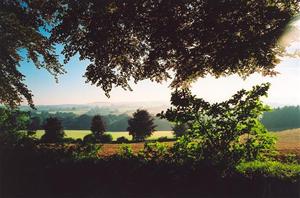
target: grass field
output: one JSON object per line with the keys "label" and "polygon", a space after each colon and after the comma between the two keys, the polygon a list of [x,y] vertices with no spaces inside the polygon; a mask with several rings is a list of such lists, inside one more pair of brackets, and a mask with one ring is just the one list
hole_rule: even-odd
{"label": "grass field", "polygon": [[[77,138],[83,139],[84,136],[91,133],[89,130],[65,130],[66,137],[72,138],[75,139],[79,139]],[[173,134],[172,131],[157,131],[153,133],[151,137],[148,138],[149,140],[154,139],[156,139],[160,137],[166,136],[169,138],[173,138]],[[123,136],[130,140],[132,139],[132,136],[129,135],[128,132],[105,132],[112,135],[114,141],[115,140],[118,138]],[[42,130],[38,130],[36,136],[36,137],[40,138],[43,135],[44,131]]]}
{"label": "grass field", "polygon": [[[281,153],[291,153],[296,154],[299,158],[300,156],[300,127],[299,129],[285,130],[286,131],[276,132],[271,133],[274,134],[277,138],[276,149]],[[102,156],[108,156],[112,154],[117,153],[119,149],[120,144],[104,144],[100,152],[101,157]],[[92,133],[88,130],[65,130],[66,136],[72,138],[76,139],[78,138],[82,139],[85,135]],[[156,139],[160,137],[167,136],[167,137],[172,139],[173,135],[172,131],[157,131],[153,133],[153,134],[148,140]],[[133,138],[127,133],[129,132],[106,132],[113,136],[113,140],[115,140],[119,137],[123,136],[129,139]],[[132,143],[130,144],[134,152],[138,152],[139,150],[143,149],[144,145],[144,143]],[[44,132],[42,130],[38,130],[36,135],[37,137],[41,137],[42,136]],[[172,146],[174,142],[167,142],[168,146]]]}

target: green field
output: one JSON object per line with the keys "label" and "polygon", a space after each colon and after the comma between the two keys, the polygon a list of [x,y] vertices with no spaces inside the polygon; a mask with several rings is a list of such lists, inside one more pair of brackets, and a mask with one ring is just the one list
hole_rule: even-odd
{"label": "green field", "polygon": [[[91,131],[87,130],[64,130],[67,138],[79,139],[77,138],[83,139],[84,136],[91,133]],[[150,139],[156,139],[160,137],[166,136],[169,138],[173,138],[173,134],[172,131],[157,131],[153,133],[151,137],[147,138]],[[105,132],[112,135],[113,136],[113,140],[115,140],[118,138],[123,136],[130,140],[132,139],[132,136],[129,135],[127,131],[126,133],[125,131],[123,132]],[[38,130],[36,134],[36,137],[39,138],[44,134],[44,131],[42,130]]]}

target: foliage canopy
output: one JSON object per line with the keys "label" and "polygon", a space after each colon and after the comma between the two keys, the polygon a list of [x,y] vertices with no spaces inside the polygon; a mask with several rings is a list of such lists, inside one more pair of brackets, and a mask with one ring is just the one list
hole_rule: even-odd
{"label": "foliage canopy", "polygon": [[54,51],[54,43],[51,43],[48,37],[42,33],[44,27],[45,28],[48,20],[43,16],[41,14],[39,10],[31,6],[34,1],[1,0],[0,3],[0,80],[0,102],[11,107],[16,107],[25,98],[33,108],[33,101],[31,92],[24,83],[24,75],[17,69],[26,56],[27,61],[32,61],[37,68],[44,68],[54,75],[65,73],[62,66],[58,61]]}
{"label": "foliage canopy", "polygon": [[242,161],[249,161],[259,159],[263,159],[266,151],[271,152],[274,148],[275,139],[269,135],[266,129],[259,121],[259,116],[269,108],[260,101],[261,96],[266,96],[270,84],[263,84],[260,86],[254,86],[251,91],[242,90],[238,92],[225,102],[210,104],[202,99],[197,98],[187,89],[175,91],[172,95],[171,100],[173,107],[160,114],[161,118],[166,118],[171,121],[189,124],[189,128],[188,133],[181,138],[174,146],[175,152],[183,158],[192,158],[195,160],[200,160],[206,162],[211,165],[218,166],[220,170],[231,168]]}
{"label": "foliage canopy", "polygon": [[[256,72],[266,75],[273,75],[275,66],[279,61],[278,57],[284,53],[284,49],[279,46],[277,42],[289,22],[299,12],[299,5],[298,0],[265,0],[261,1],[249,0],[197,0],[187,0],[169,1],[165,0],[141,1],[109,1],[87,0],[83,1],[71,0],[3,0],[0,4],[0,39],[1,45],[0,62],[1,66],[0,75],[0,102],[11,106],[15,106],[20,103],[24,96],[32,106],[32,95],[24,83],[24,77],[17,68],[22,58],[18,52],[24,49],[28,59],[33,61],[38,68],[43,67],[55,75],[64,72],[57,59],[53,48],[54,44],[62,44],[64,48],[62,52],[65,57],[65,63],[78,52],[81,60],[90,60],[85,74],[87,81],[101,87],[108,95],[113,86],[119,86],[125,89],[130,89],[129,80],[136,82],[146,79],[159,82],[171,77],[171,73],[176,74],[171,85],[175,87],[186,85],[197,78],[210,74],[217,77],[236,73],[244,77]],[[48,28],[50,37],[43,32],[43,28]]]}
{"label": "foliage canopy", "polygon": [[100,87],[108,93],[114,85],[130,89],[129,82],[131,78],[136,82],[146,79],[160,82],[170,77],[170,71],[175,72],[175,77],[172,83],[173,88],[184,85],[200,77],[210,74],[217,77],[236,73],[244,77],[256,72],[268,75],[276,74],[273,69],[279,61],[278,56],[282,55],[284,51],[277,42],[291,19],[299,10],[298,0],[268,0],[260,1],[250,0],[246,1],[242,0],[233,1],[229,0],[201,0],[197,1],[189,0],[169,1],[165,0],[143,1],[98,1],[92,0],[84,1],[64,0],[59,2],[55,19],[57,25],[52,29],[51,40],[64,45],[64,52],[67,61],[78,52],[81,59],[87,59],[91,61],[87,68],[86,75],[87,81]]}

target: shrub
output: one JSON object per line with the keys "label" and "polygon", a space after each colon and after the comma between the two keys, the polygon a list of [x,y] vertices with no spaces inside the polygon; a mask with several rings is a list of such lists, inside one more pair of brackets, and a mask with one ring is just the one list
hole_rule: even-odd
{"label": "shrub", "polygon": [[122,158],[128,158],[126,159],[131,158],[134,156],[133,151],[130,145],[126,144],[121,144],[120,148],[119,149],[118,155]]}
{"label": "shrub", "polygon": [[64,138],[63,141],[65,143],[75,143],[75,140],[72,138]]}
{"label": "shrub", "polygon": [[128,143],[129,141],[126,137],[122,136],[122,137],[117,138],[116,142],[119,143]]}
{"label": "shrub", "polygon": [[104,135],[100,136],[100,142],[103,143],[108,143],[112,142],[113,138],[111,134],[102,134]]}
{"label": "shrub", "polygon": [[87,159],[94,160],[98,159],[98,154],[101,148],[101,145],[97,144],[87,144],[85,145],[77,146],[75,152],[74,150],[72,158],[76,160],[80,160]]}
{"label": "shrub", "polygon": [[83,142],[83,140],[79,138],[78,138],[73,142],[77,144],[82,144]]}
{"label": "shrub", "polygon": [[236,165],[236,170],[240,173],[248,177],[260,176],[277,178],[282,179],[284,179],[299,180],[300,176],[300,165],[298,164],[289,164],[283,163],[276,161],[252,161],[250,162],[246,162],[240,163],[237,167]]}
{"label": "shrub", "polygon": [[83,141],[85,144],[90,143],[88,144],[92,144],[96,143],[96,139],[94,135],[93,134],[89,134],[85,136],[84,135]]}
{"label": "shrub", "polygon": [[167,136],[163,136],[161,137],[160,137],[156,140],[159,142],[165,142],[169,140]]}
{"label": "shrub", "polygon": [[145,143],[143,151],[142,151],[138,154],[146,160],[151,160],[156,161],[167,160],[168,150],[168,148],[166,144],[158,142],[153,142],[155,143]]}

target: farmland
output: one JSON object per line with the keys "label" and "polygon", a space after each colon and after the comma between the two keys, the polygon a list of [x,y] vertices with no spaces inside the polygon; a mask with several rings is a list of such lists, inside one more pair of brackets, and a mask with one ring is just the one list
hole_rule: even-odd
{"label": "farmland", "polygon": [[[91,133],[91,131],[87,130],[65,130],[66,138],[68,138],[79,139],[77,138],[83,139],[83,137]],[[147,139],[151,140],[156,139],[160,137],[164,137],[166,136],[169,138],[173,138],[173,134],[172,131],[155,131],[152,135],[152,136]],[[117,140],[116,139],[123,136],[130,140],[132,139],[132,135],[131,137],[128,132],[124,131],[122,132],[106,132],[107,134],[111,134],[113,138],[113,140]],[[38,130],[36,134],[36,137],[39,138],[43,135],[44,131],[42,130]]]}
{"label": "farmland", "polygon": [[[279,132],[272,132],[272,133],[277,139],[276,145],[276,149],[282,153],[293,153],[297,155],[298,156],[300,156],[300,128],[296,129],[286,130]],[[82,139],[84,136],[91,133],[89,130],[65,130],[66,136],[67,137],[76,139],[78,138]],[[101,155],[105,156],[118,152],[119,148],[119,144],[104,144],[101,150]],[[157,131],[152,134],[152,136],[148,138],[148,140],[152,140],[157,139],[157,138],[166,136],[169,138],[173,138],[173,134],[172,131]],[[124,136],[130,140],[133,138],[127,133],[129,132],[105,132],[112,135],[113,139],[114,140],[115,140],[119,137],[120,137]],[[132,143],[130,144],[134,152],[137,152],[143,148],[144,144],[142,143]],[[36,135],[38,138],[41,137],[44,132],[42,130],[38,130]],[[170,146],[174,143],[170,142],[167,144]]]}

